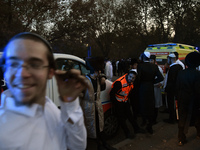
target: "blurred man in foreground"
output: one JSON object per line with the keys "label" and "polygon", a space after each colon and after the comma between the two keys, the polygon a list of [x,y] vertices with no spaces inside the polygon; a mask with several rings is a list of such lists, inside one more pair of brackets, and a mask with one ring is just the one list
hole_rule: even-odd
{"label": "blurred man in foreground", "polygon": [[[51,47],[47,41],[37,34],[26,32],[17,35],[12,38],[5,47],[2,62],[1,62],[4,69],[4,75],[9,89],[2,94],[2,104],[0,108],[0,150],[6,150],[16,149],[23,150],[64,150],[68,149],[73,150],[84,150],[86,147],[86,130],[84,124],[83,114],[77,97],[86,86],[85,77],[81,76],[79,70],[72,70],[68,72],[55,70],[55,67],[53,55]],[[60,96],[61,112],[49,98],[45,96],[47,80],[52,78],[55,73],[56,77]]]}

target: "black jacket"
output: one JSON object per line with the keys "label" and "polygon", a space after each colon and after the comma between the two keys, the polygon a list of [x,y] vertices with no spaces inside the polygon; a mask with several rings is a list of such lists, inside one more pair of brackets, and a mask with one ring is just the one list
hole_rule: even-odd
{"label": "black jacket", "polygon": [[[139,98],[140,108],[140,112],[144,115],[152,116],[154,112],[155,103],[154,90],[154,84],[162,81],[164,78],[160,72],[157,65],[149,63],[150,62],[145,62],[138,65],[138,67],[137,72],[138,70],[139,88]],[[155,78],[156,77],[158,78]]]}
{"label": "black jacket", "polygon": [[176,91],[176,83],[178,72],[183,69],[181,65],[177,64],[174,65],[169,68],[167,82],[167,84],[165,88],[165,90],[168,94],[168,92],[174,94],[175,96],[177,92]]}
{"label": "black jacket", "polygon": [[196,116],[200,117],[200,72],[198,71],[194,68],[187,68],[187,69],[180,71],[178,74],[176,85],[178,93],[178,97],[177,95],[178,101],[178,107],[180,116],[187,117],[182,115],[186,114],[192,114],[192,116]]}

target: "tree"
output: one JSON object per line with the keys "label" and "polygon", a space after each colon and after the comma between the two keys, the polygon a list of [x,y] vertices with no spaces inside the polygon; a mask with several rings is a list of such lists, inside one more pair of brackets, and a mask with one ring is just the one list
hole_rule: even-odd
{"label": "tree", "polygon": [[1,11],[0,20],[1,21],[0,28],[0,32],[1,38],[0,47],[3,47],[11,37],[17,33],[27,31],[32,31],[45,35],[46,29],[46,24],[50,21],[52,13],[57,9],[57,4],[58,3],[53,0],[44,0],[40,1],[40,0],[36,1],[28,0],[4,0],[0,1],[0,13]]}
{"label": "tree", "polygon": [[143,52],[147,45],[152,44],[171,42],[183,43],[200,46],[200,44],[198,40],[200,36],[200,19],[199,15],[200,11],[200,3],[190,0],[144,0],[146,1],[138,0],[72,0],[65,1],[45,0],[39,0],[35,1],[29,0],[0,0],[0,22],[1,20],[0,29],[0,47],[4,46],[10,37],[19,32],[29,31],[38,33],[46,38],[52,45],[55,52],[73,54],[82,57],[87,57],[87,44],[91,47],[93,56],[101,56],[113,58],[117,58],[138,57],[142,51]]}

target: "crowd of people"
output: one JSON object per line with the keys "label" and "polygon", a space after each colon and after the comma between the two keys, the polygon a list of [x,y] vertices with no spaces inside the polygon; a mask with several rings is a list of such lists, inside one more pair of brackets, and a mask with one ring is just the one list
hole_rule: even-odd
{"label": "crowd of people", "polygon": [[[165,77],[161,67],[157,65],[156,60],[156,56],[152,55],[148,52],[143,52],[140,56],[139,60],[135,59],[132,59],[129,64],[129,71],[114,82],[110,93],[111,99],[116,105],[116,113],[120,122],[122,128],[127,138],[132,137],[126,125],[126,118],[130,121],[133,126],[135,133],[137,133],[138,129],[144,133],[140,128],[137,123],[137,117],[140,115],[143,121],[141,125],[142,126],[146,125],[146,132],[153,134],[153,130],[152,126],[157,123],[158,109],[160,107],[163,105],[163,91],[166,98],[165,104],[167,108],[166,108],[169,114],[169,118],[162,120],[167,123],[173,124],[178,122],[178,145],[184,145],[186,142],[186,135],[188,128],[190,124],[195,126],[197,130],[197,138],[200,137],[200,92],[200,71],[197,69],[200,64],[200,52],[192,52],[187,55],[185,59],[185,65],[178,59],[178,53],[176,52],[168,54],[166,66],[167,71]],[[132,111],[130,111],[130,106],[132,107]]]}
{"label": "crowd of people", "polygon": [[[104,116],[102,106],[100,99],[100,91],[105,89],[105,82],[106,78],[112,81],[112,77],[117,73],[120,78],[113,82],[110,97],[116,108],[116,114],[126,137],[133,138],[126,124],[127,118],[133,127],[135,133],[147,133],[154,134],[153,126],[157,121],[158,108],[162,105],[161,87],[164,87],[167,97],[167,103],[169,114],[169,118],[163,121],[169,123],[176,123],[178,118],[178,144],[182,145],[186,143],[186,134],[190,124],[195,126],[197,130],[197,137],[200,138],[200,72],[196,69],[200,64],[200,52],[195,52],[189,53],[185,59],[186,68],[178,59],[178,53],[173,53],[169,54],[167,63],[168,69],[164,79],[163,71],[156,63],[156,56],[146,52],[142,53],[139,59],[132,59],[124,62],[116,61],[113,66],[109,59],[104,60],[95,58],[89,58],[85,61],[90,69],[90,73],[86,77],[82,75],[79,70],[73,69],[67,71],[56,70],[51,46],[44,38],[37,34],[28,32],[24,32],[14,36],[6,45],[4,51],[1,61],[1,64],[8,89],[2,93],[1,97],[0,116],[0,149],[5,150],[17,149],[24,150],[34,150],[38,149],[47,150],[85,150],[87,147],[87,137],[96,138],[98,150],[116,150],[107,143],[102,134],[104,123]],[[57,82],[61,109],[59,110],[56,106],[46,95],[46,88],[47,80],[52,78],[55,75]],[[145,126],[145,130],[138,125],[137,118],[140,115]],[[178,114],[176,114],[175,107],[175,99],[178,103]],[[105,77],[100,71],[104,69]],[[85,99],[80,101],[79,99]]]}

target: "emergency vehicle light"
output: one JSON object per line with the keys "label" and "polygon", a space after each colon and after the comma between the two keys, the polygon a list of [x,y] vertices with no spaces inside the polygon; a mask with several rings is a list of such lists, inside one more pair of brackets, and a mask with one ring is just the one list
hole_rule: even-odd
{"label": "emergency vehicle light", "polygon": [[176,46],[178,44],[174,43],[167,43],[165,44],[156,44],[148,45],[148,47],[155,47],[160,46],[164,47],[171,46]]}

